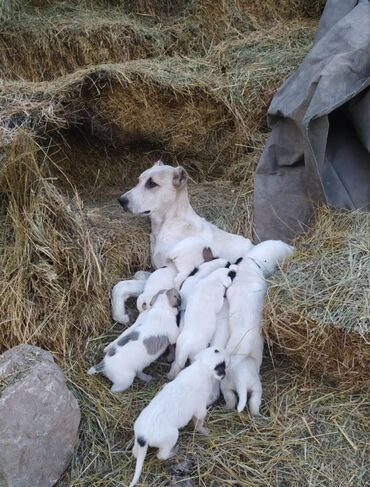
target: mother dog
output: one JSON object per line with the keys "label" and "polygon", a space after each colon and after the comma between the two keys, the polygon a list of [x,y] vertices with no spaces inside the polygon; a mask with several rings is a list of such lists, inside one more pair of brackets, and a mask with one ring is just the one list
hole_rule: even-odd
{"label": "mother dog", "polygon": [[[168,264],[169,254],[177,244],[190,237],[196,237],[204,241],[204,245],[210,246],[215,256],[224,258],[232,262],[249,251],[253,244],[249,239],[223,231],[197,214],[193,209],[189,201],[187,186],[188,175],[183,167],[173,167],[158,161],[154,166],[142,173],[139,178],[138,184],[119,198],[119,202],[125,211],[136,215],[149,216],[151,223],[150,245],[151,249],[151,261],[154,268],[159,268]],[[122,309],[122,297],[127,298],[127,292],[113,293],[112,304],[113,317],[116,321],[127,322],[127,316],[123,307],[123,315],[120,320],[118,309]]]}

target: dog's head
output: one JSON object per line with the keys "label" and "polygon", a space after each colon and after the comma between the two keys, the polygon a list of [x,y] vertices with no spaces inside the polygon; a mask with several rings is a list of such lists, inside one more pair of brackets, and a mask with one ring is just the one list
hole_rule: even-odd
{"label": "dog's head", "polygon": [[164,214],[174,203],[178,197],[179,193],[185,189],[188,177],[184,168],[165,165],[159,160],[154,166],[144,172],[140,175],[138,184],[129,191],[120,196],[118,201],[125,211],[140,215],[149,216],[153,214]]}
{"label": "dog's head", "polygon": [[168,305],[171,307],[176,308],[176,309],[180,307],[181,303],[181,297],[179,292],[174,288],[171,288],[173,289],[159,291],[152,299],[148,306],[152,307],[155,303]]}
{"label": "dog's head", "polygon": [[256,261],[257,265],[261,266],[265,278],[269,277],[274,271],[277,265],[283,261],[286,258],[292,255],[294,251],[294,247],[287,244],[279,240],[267,240],[255,246],[247,255]]}
{"label": "dog's head", "polygon": [[205,349],[196,355],[195,362],[199,362],[207,368],[211,376],[217,380],[221,380],[225,377],[226,373],[226,369],[230,363],[230,359],[228,353],[224,350],[213,347],[208,347],[210,348]]}

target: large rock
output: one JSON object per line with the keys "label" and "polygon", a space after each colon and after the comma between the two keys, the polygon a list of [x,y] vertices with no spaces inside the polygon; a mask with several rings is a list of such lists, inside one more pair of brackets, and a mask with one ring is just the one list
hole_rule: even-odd
{"label": "large rock", "polygon": [[11,349],[0,356],[0,487],[48,487],[54,485],[68,465],[77,440],[80,415],[78,403],[66,386],[62,370],[55,364],[51,354],[39,348],[27,345],[21,345]]}

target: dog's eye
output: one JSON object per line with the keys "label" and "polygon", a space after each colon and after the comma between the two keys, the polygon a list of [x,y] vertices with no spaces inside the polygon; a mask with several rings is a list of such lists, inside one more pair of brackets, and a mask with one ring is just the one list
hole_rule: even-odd
{"label": "dog's eye", "polygon": [[150,178],[146,181],[145,186],[147,189],[151,189],[156,187],[159,186],[152,178]]}
{"label": "dog's eye", "polygon": [[219,350],[216,349],[214,352],[217,353],[219,353]]}

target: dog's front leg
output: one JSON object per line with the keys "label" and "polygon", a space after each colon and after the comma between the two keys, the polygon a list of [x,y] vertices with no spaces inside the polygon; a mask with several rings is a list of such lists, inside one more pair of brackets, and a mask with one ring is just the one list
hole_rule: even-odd
{"label": "dog's front leg", "polygon": [[[204,422],[206,415],[206,411],[205,414],[194,416],[193,419],[195,430],[201,434],[204,435],[208,436],[209,434],[209,429],[205,427],[204,426]],[[203,417],[198,417],[198,416],[202,416]]]}

